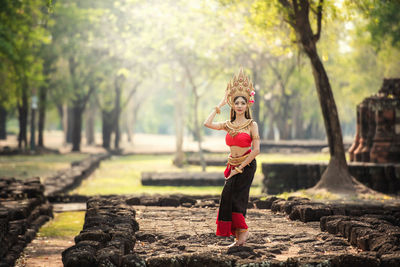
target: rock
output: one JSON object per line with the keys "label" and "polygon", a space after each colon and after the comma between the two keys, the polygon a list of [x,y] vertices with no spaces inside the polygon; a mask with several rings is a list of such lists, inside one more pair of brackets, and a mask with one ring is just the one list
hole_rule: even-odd
{"label": "rock", "polygon": [[276,200],[272,202],[271,207],[271,211],[274,212],[280,212],[281,210],[281,206],[283,206],[286,202],[286,200],[282,199],[276,199]]}
{"label": "rock", "polygon": [[189,204],[194,205],[197,201],[197,200],[191,197],[187,196],[182,196],[184,197],[180,197],[179,200],[181,204],[187,203],[191,203]]}
{"label": "rock", "polygon": [[44,188],[38,177],[21,180],[17,180],[13,178],[0,178],[0,266],[13,266],[16,260],[24,248],[35,236],[40,227],[53,216],[52,207],[47,201],[44,196]]}
{"label": "rock", "polygon": [[[126,199],[122,198],[109,198],[93,197],[87,201],[87,211],[85,217],[85,222],[82,230],[79,235],[75,237],[75,241],[76,245],[63,251],[63,260],[64,264],[81,264],[77,258],[83,257],[84,263],[93,266],[105,266],[109,267],[118,266],[143,266],[141,261],[133,256],[129,257],[124,256],[132,254],[134,246],[136,242],[135,232],[140,228],[135,218],[136,213],[132,207],[126,204]],[[76,265],[80,267],[85,265]]]}
{"label": "rock", "polygon": [[85,233],[83,229],[79,235],[75,237],[75,243],[79,243],[79,242],[84,240],[97,241],[101,243],[106,243],[106,242],[111,240],[111,236],[107,233],[101,230],[88,230],[87,229]]}
{"label": "rock", "polygon": [[89,246],[81,246],[78,248],[77,246],[73,246],[62,252],[62,261],[65,267],[95,267],[97,266],[95,256],[95,250],[93,247]]}
{"label": "rock", "polygon": [[400,266],[400,251],[396,251],[390,254],[383,255],[380,257],[381,265],[383,267],[389,267],[396,266]]}
{"label": "rock", "polygon": [[313,204],[301,204],[294,207],[289,215],[290,220],[298,219],[302,221],[302,222],[319,221],[323,216],[327,216],[332,214],[332,212],[330,208],[325,205],[316,203],[311,203]]}
{"label": "rock", "polygon": [[127,203],[125,204],[132,205],[140,205],[140,198],[136,197],[131,197],[133,198],[128,198],[125,202]]}
{"label": "rock", "polygon": [[181,205],[179,204],[181,204],[179,199],[177,198],[167,197],[163,197],[165,198],[160,198],[159,202],[160,204],[160,206],[168,206],[177,207]]}
{"label": "rock", "polygon": [[71,168],[58,172],[55,176],[47,177],[44,183],[45,191],[45,196],[51,196],[56,195],[61,193],[65,193],[75,188],[80,185],[82,181],[90,175],[99,165],[101,161],[109,157],[111,154],[100,154],[96,155],[93,155],[81,161],[71,164]]}
{"label": "rock", "polygon": [[137,240],[144,241],[151,243],[156,242],[157,240],[156,236],[152,234],[148,233],[144,233],[138,232],[136,235]]}
{"label": "rock", "polygon": [[232,246],[227,250],[227,254],[238,256],[243,259],[246,258],[248,258],[253,255],[256,255],[251,247],[243,246]]}
{"label": "rock", "polygon": [[258,200],[254,201],[254,203],[256,207],[256,208],[261,209],[270,209],[271,205],[270,207],[271,203],[270,202],[263,200]]}
{"label": "rock", "polygon": [[331,261],[332,267],[352,267],[356,266],[371,267],[377,267],[381,264],[379,264],[379,260],[375,258],[370,256],[358,255],[341,255],[334,257]]}
{"label": "rock", "polygon": [[139,256],[135,254],[127,254],[129,255],[125,255],[122,260],[122,267],[146,267],[146,263],[144,259],[143,259]]}

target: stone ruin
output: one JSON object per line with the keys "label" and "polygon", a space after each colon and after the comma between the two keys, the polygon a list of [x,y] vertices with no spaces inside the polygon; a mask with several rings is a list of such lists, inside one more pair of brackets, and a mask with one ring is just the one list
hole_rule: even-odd
{"label": "stone ruin", "polygon": [[136,242],[135,232],[139,230],[139,226],[135,219],[136,211],[130,206],[113,198],[107,199],[94,197],[88,200],[84,226],[79,235],[75,237],[75,245],[62,252],[62,260],[65,267],[86,266],[143,266],[142,260],[134,254],[133,249]]}
{"label": "stone ruin", "polygon": [[366,98],[357,106],[357,123],[355,139],[353,144],[349,150],[350,157],[350,161],[363,162],[386,163],[394,163],[400,161],[400,79],[384,79],[382,87],[376,94]]}
{"label": "stone ruin", "polygon": [[16,260],[25,247],[35,236],[40,227],[53,216],[52,211],[52,207],[44,196],[44,187],[40,182],[39,178],[28,179],[21,181],[11,178],[0,178],[0,266],[13,266]]}
{"label": "stone ruin", "polygon": [[[103,266],[118,267],[141,266],[169,266],[173,267],[196,266],[320,266],[400,266],[400,207],[395,203],[355,203],[351,204],[333,203],[318,203],[305,198],[291,197],[287,200],[275,197],[251,200],[252,210],[259,210],[252,214],[254,220],[258,216],[269,216],[260,210],[270,209],[272,213],[288,216],[289,222],[286,231],[290,230],[287,235],[268,235],[276,244],[288,243],[287,246],[266,246],[266,240],[262,238],[263,232],[256,232],[249,246],[227,248],[213,233],[204,233],[199,224],[192,224],[188,227],[198,227],[192,233],[184,232],[184,234],[167,222],[162,225],[157,214],[162,213],[162,209],[154,209],[155,213],[150,213],[148,220],[154,220],[157,226],[171,228],[161,232],[138,231],[140,226],[136,220],[136,208],[141,215],[145,209],[138,207],[138,199],[116,196],[108,198],[94,197],[88,200],[84,226],[82,231],[75,238],[75,244],[62,253],[64,267],[87,266]],[[300,221],[309,225],[310,229],[319,229],[318,238],[312,240],[306,235],[292,235],[290,228],[294,226],[290,221]],[[286,259],[279,259],[282,250],[300,242],[302,250]],[[171,196],[167,199],[177,199],[181,202],[193,201],[190,196]],[[192,209],[192,215],[209,210],[216,213],[216,207],[212,209]],[[194,242],[197,246],[197,251],[187,249]],[[176,212],[174,216],[185,214],[191,209],[179,207],[185,209],[185,213]],[[202,199],[202,201],[214,202],[216,198]],[[164,206],[155,199],[150,203]],[[359,251],[348,248],[349,244]],[[172,208],[164,212],[172,213]],[[210,242],[217,245],[209,247]],[[185,216],[179,220],[185,220]]]}

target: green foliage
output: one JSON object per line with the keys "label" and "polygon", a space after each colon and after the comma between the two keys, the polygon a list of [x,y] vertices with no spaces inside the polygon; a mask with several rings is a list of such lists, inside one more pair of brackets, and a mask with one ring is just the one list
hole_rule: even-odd
{"label": "green foliage", "polygon": [[[47,8],[43,1],[37,0],[24,1],[4,0],[0,6],[0,80],[1,84],[0,91],[0,105],[6,110],[9,115],[13,115],[13,110],[18,106],[28,109],[27,104],[30,94],[43,84],[44,77],[42,72],[43,62],[39,55],[41,45],[50,42],[48,33],[44,26],[47,16]],[[26,118],[22,115],[19,120],[24,121]],[[22,133],[22,139],[24,139],[24,133]]]}
{"label": "green foliage", "polygon": [[[18,1],[4,0],[0,8],[0,84],[0,104],[10,110],[15,109],[23,90],[30,93],[33,88],[47,86],[50,98],[47,109],[61,108],[63,104],[82,98],[88,93],[90,86],[95,86],[94,101],[102,110],[109,111],[115,107],[115,85],[118,77],[123,76],[121,101],[128,122],[126,127],[149,133],[175,133],[176,96],[181,94],[187,133],[193,131],[195,94],[193,84],[198,86],[200,124],[222,97],[227,82],[242,65],[247,74],[251,75],[255,84],[260,107],[260,123],[265,125],[265,136],[269,129],[280,124],[293,125],[296,120],[304,131],[311,128],[323,129],[322,119],[311,72],[308,62],[298,48],[296,36],[288,23],[291,14],[278,1],[246,0],[163,1],[159,0],[89,1],[68,0],[64,1]],[[365,97],[377,91],[384,76],[397,76],[400,70],[398,61],[399,51],[399,1],[330,1],[323,1],[323,28],[318,47],[319,52],[330,77],[344,131],[349,135],[354,134],[355,114],[355,105]],[[311,23],[315,33],[317,25],[315,14],[319,1],[311,1]],[[224,114],[215,120],[223,121],[227,119],[229,111],[225,106]],[[280,83],[277,73],[286,78],[284,88]],[[294,64],[292,75],[287,75]],[[285,108],[285,100],[289,104],[289,108]],[[71,65],[76,69],[71,72]]]}
{"label": "green foliage", "polygon": [[365,16],[369,18],[369,20],[367,28],[371,34],[372,42],[375,47],[379,48],[388,41],[389,41],[392,46],[400,49],[400,1],[375,1],[369,0],[364,2],[362,6],[365,12]]}

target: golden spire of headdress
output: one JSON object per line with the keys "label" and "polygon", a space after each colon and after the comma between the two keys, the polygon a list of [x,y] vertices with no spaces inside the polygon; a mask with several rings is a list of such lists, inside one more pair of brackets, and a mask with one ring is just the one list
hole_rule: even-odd
{"label": "golden spire of headdress", "polygon": [[248,106],[251,107],[254,102],[254,97],[253,97],[255,93],[252,82],[251,82],[249,78],[244,72],[242,67],[241,66],[238,76],[234,75],[231,81],[229,81],[226,90],[228,91],[227,98],[227,102],[232,108],[234,105],[234,99],[238,96],[242,96],[246,98],[247,100]]}

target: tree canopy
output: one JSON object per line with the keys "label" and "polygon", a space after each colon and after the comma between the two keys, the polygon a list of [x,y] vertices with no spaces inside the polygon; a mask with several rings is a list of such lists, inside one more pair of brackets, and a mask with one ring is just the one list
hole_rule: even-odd
{"label": "tree canopy", "polygon": [[[105,116],[122,116],[116,127],[123,124],[121,129],[151,133],[175,134],[174,114],[176,92],[183,95],[185,133],[196,135],[196,123],[201,122],[224,94],[226,83],[242,65],[256,85],[256,104],[253,112],[259,123],[262,137],[279,139],[325,138],[323,118],[319,109],[315,108],[318,103],[311,67],[290,22],[293,12],[283,7],[286,1],[234,0],[168,1],[155,0],[79,1],[53,1],[52,6],[42,1],[6,1],[0,7],[0,79],[3,85],[0,89],[0,107],[8,112],[7,121],[16,120],[23,114],[28,119],[31,96],[39,90],[46,93],[45,104],[47,128],[66,128],[70,122],[66,119],[75,106],[78,113],[97,105],[96,128],[99,132]],[[317,50],[329,75],[333,94],[337,100],[337,107],[345,139],[355,133],[355,105],[365,97],[377,91],[384,77],[397,75],[400,69],[396,56],[400,55],[399,16],[399,3],[395,1],[383,1],[363,0],[356,3],[352,1],[310,1],[310,21],[312,29],[319,40]],[[319,4],[323,5],[323,16],[319,24]],[[212,133],[208,130],[200,129],[202,135]]]}

